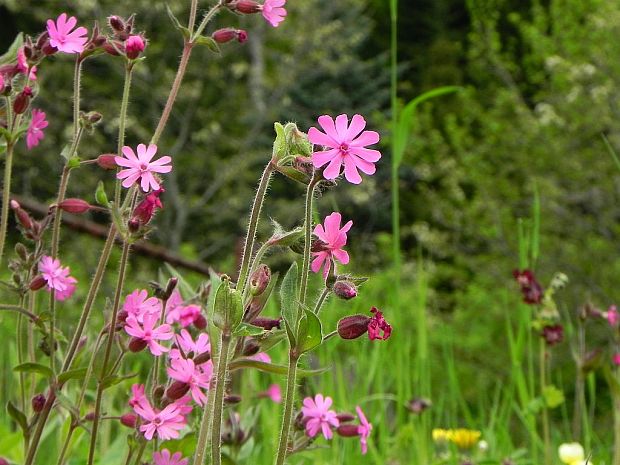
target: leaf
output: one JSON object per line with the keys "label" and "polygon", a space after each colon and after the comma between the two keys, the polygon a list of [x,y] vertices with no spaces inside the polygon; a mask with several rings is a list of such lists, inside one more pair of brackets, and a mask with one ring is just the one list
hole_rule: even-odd
{"label": "leaf", "polygon": [[71,145],[67,144],[68,145],[65,145],[61,151],[61,155],[67,162],[70,158],[71,154]]}
{"label": "leaf", "polygon": [[108,388],[116,385],[127,379],[135,378],[139,373],[132,373],[134,374],[122,375],[110,375],[105,377],[102,381],[103,390]]}
{"label": "leaf", "polygon": [[16,37],[13,42],[8,49],[0,58],[0,65],[11,63],[17,60],[17,54],[18,50],[22,47],[23,43],[23,34],[20,32]]}
{"label": "leaf", "polygon": [[284,319],[291,346],[295,345],[295,335],[297,332],[299,317],[299,312],[297,299],[298,293],[298,267],[296,262],[293,262],[283,279],[280,289],[281,307],[281,314]]}
{"label": "leaf", "polygon": [[[229,370],[232,371],[245,368],[254,368],[264,372],[285,375],[288,373],[288,367],[283,365],[278,365],[259,361],[248,358],[240,358],[232,361],[229,365]],[[324,373],[330,369],[328,368],[324,368],[315,370],[297,369],[297,376],[315,376]]]}
{"label": "leaf", "polygon": [[225,276],[217,290],[214,304],[213,317],[213,324],[222,331],[234,331],[240,323],[243,316],[243,308],[241,292],[231,287],[230,279]]}
{"label": "leaf", "polygon": [[52,370],[48,367],[44,365],[32,362],[28,362],[18,365],[13,368],[14,371],[21,372],[38,373],[49,378],[53,376]]}
{"label": "leaf", "polygon": [[79,368],[70,370],[62,373],[58,376],[58,383],[63,384],[70,380],[75,379],[84,379],[87,372],[87,367],[82,367],[84,368]]}
{"label": "leaf", "polygon": [[210,37],[200,35],[200,36],[196,37],[194,41],[194,43],[198,45],[202,45],[206,46],[209,50],[213,52],[213,53],[220,54],[221,52],[220,48],[214,39]]}
{"label": "leaf", "polygon": [[233,336],[260,336],[265,332],[264,328],[259,327],[252,325],[248,323],[244,323],[242,322],[233,333]]}
{"label": "leaf", "polygon": [[305,315],[301,320],[299,326],[297,340],[298,340],[297,347],[300,353],[305,353],[315,348],[321,344],[323,339],[321,322],[317,315],[309,310],[305,310]]}
{"label": "leaf", "polygon": [[274,329],[264,332],[261,336],[255,337],[260,347],[261,352],[265,352],[272,348],[286,338],[287,336],[284,330],[275,328]]}
{"label": "leaf", "polygon": [[7,412],[19,425],[23,432],[26,433],[28,432],[28,422],[26,417],[24,413],[20,410],[9,400],[7,403]]}
{"label": "leaf", "polygon": [[290,179],[305,185],[308,185],[310,181],[310,177],[306,174],[300,171],[293,168],[292,166],[285,165],[283,166],[278,166],[276,170]]}
{"label": "leaf", "polygon": [[187,28],[182,26],[170,8],[168,4],[165,4],[166,11],[175,28],[180,31],[185,39],[189,39],[190,37],[190,32]]}
{"label": "leaf", "polygon": [[556,408],[562,404],[565,400],[564,393],[554,385],[547,385],[543,390],[543,396],[545,401],[545,405],[550,409]]}

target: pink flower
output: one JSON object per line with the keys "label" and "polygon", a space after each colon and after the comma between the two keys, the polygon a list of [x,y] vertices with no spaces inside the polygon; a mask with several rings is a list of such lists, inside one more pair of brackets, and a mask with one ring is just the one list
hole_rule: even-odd
{"label": "pink flower", "polygon": [[359,184],[362,180],[357,169],[368,175],[374,174],[376,170],[374,165],[381,157],[380,151],[366,148],[365,146],[377,143],[380,138],[378,133],[374,131],[363,131],[366,125],[366,121],[361,115],[357,114],[352,117],[350,125],[346,113],[336,117],[335,123],[333,118],[327,115],[319,116],[318,121],[325,133],[313,127],[308,130],[308,138],[311,143],[329,148],[329,150],[314,152],[312,158],[314,167],[319,168],[328,164],[322,175],[327,179],[334,179],[338,177],[343,163],[346,180],[354,184]]}
{"label": "pink flower", "polygon": [[249,359],[265,363],[271,363],[271,358],[267,353],[263,352],[260,352],[247,358],[249,358]]}
{"label": "pink flower", "polygon": [[150,314],[159,316],[161,312],[161,302],[156,297],[148,297],[148,291],[136,289],[127,296],[123,305],[123,310],[127,312],[128,316],[133,316],[139,323],[143,323],[143,318],[145,314]]}
{"label": "pink flower", "polygon": [[127,403],[132,407],[132,408],[143,403],[148,401],[145,394],[145,386],[141,384],[135,384],[131,386],[132,395]]}
{"label": "pink flower", "polygon": [[610,326],[615,327],[620,323],[620,315],[615,305],[611,305],[613,306],[610,306],[606,313],[607,320]]}
{"label": "pink flower", "polygon": [[613,364],[617,366],[620,366],[620,352],[613,355],[612,360]]}
{"label": "pink flower", "polygon": [[523,297],[524,303],[532,305],[541,304],[544,293],[543,289],[536,279],[533,272],[527,268],[522,271],[518,270],[513,270],[513,275],[520,287]]}
{"label": "pink flower", "polygon": [[180,312],[183,306],[184,301],[178,289],[179,288],[175,288],[167,302],[166,309],[166,321],[169,325],[180,321]]}
{"label": "pink flower", "polygon": [[372,429],[372,425],[368,422],[363,412],[359,406],[356,406],[356,411],[358,415],[360,421],[360,425],[358,427],[358,433],[360,436],[360,442],[362,450],[362,454],[367,454],[367,439],[370,435]]}
{"label": "pink flower", "polygon": [[372,307],[370,311],[373,315],[370,320],[368,324],[368,335],[370,340],[387,340],[391,336],[392,328],[387,322],[384,318],[382,312],[377,309],[376,307]]}
{"label": "pink flower", "polygon": [[323,273],[323,277],[326,279],[331,268],[331,261],[335,259],[346,265],[349,261],[348,253],[341,248],[347,243],[347,233],[353,224],[350,220],[341,228],[341,217],[340,213],[334,212],[324,219],[324,226],[319,224],[314,228],[314,233],[322,242],[312,254],[315,257],[311,265],[312,271],[316,273],[324,266]]}
{"label": "pink flower", "polygon": [[277,403],[281,403],[282,401],[282,394],[281,389],[279,384],[271,384],[268,388],[266,392],[267,397],[269,397],[273,402]]}
{"label": "pink flower", "polygon": [[158,317],[156,314],[148,313],[143,314],[143,321],[141,325],[135,316],[128,316],[124,330],[130,335],[146,344],[153,355],[158,356],[168,351],[168,349],[156,342],[162,340],[169,340],[175,337],[169,324],[165,324],[155,327],[157,323]]}
{"label": "pink flower", "polygon": [[117,175],[117,179],[123,179],[122,185],[126,188],[131,187],[136,181],[140,180],[141,187],[144,192],[148,192],[149,188],[157,191],[160,187],[152,173],[167,173],[172,170],[172,166],[164,166],[171,162],[171,157],[167,156],[162,157],[152,162],[151,161],[157,151],[157,146],[150,143],[148,147],[141,143],[137,147],[138,156],[136,156],[132,148],[124,146],[122,150],[124,157],[115,156],[115,160],[117,165],[128,168],[120,171]]}
{"label": "pink flower", "polygon": [[59,260],[48,256],[43,256],[39,263],[39,270],[45,281],[46,282],[48,291],[54,290],[55,299],[60,301],[65,300],[72,295],[75,290],[76,279],[68,274],[70,273],[70,267],[62,267]]}
{"label": "pink flower", "polygon": [[51,19],[47,19],[47,29],[50,40],[50,45],[59,51],[70,54],[82,52],[87,41],[87,29],[83,27],[79,27],[73,30],[77,23],[76,17],[71,16],[67,21],[67,14],[63,13],[57,18],[56,23]]}
{"label": "pink flower", "polygon": [[140,53],[144,51],[146,45],[144,40],[141,36],[137,35],[132,35],[127,38],[125,45],[125,51],[128,58],[133,59],[137,59]]}
{"label": "pink flower", "polygon": [[265,19],[272,27],[276,27],[283,21],[287,14],[287,12],[284,7],[286,0],[266,0],[261,8],[262,14]]}
{"label": "pink flower", "polygon": [[171,361],[171,365],[167,370],[169,376],[173,379],[179,381],[188,385],[193,399],[198,405],[203,406],[208,399],[201,389],[208,389],[209,387],[212,374],[212,364],[210,361],[197,367],[192,359],[187,359],[179,358]]}
{"label": "pink flower", "polygon": [[185,358],[189,353],[193,353],[194,358],[204,353],[210,352],[211,349],[208,335],[204,333],[199,334],[198,338],[194,341],[191,335],[186,329],[182,329],[180,333],[176,335],[176,341],[182,352],[178,349],[172,349],[170,352],[170,358],[172,359]]}
{"label": "pink flower", "polygon": [[163,205],[159,196],[166,191],[162,188],[152,191],[146,195],[144,199],[137,205],[132,214],[132,217],[138,220],[140,224],[144,225],[149,223],[157,209],[163,208]]}
{"label": "pink flower", "polygon": [[179,431],[186,426],[186,421],[179,407],[176,403],[169,404],[161,411],[154,409],[145,397],[142,402],[134,406],[134,410],[144,421],[140,428],[147,440],[151,440],[155,434],[162,440],[174,439],[179,437]]}
{"label": "pink flower", "polygon": [[332,400],[329,396],[324,398],[322,394],[317,394],[314,399],[307,397],[303,400],[303,405],[302,409],[303,419],[305,423],[306,433],[309,437],[315,437],[321,429],[325,439],[330,439],[334,436],[331,427],[339,427],[339,421],[336,412],[329,409],[332,404]]}
{"label": "pink flower", "polygon": [[23,46],[18,50],[17,57],[17,68],[19,72],[23,74],[28,75],[28,79],[31,81],[35,81],[37,79],[36,76],[37,67],[35,66],[31,67],[29,73],[29,66],[27,62]]}
{"label": "pink flower", "polygon": [[46,120],[46,116],[45,112],[37,109],[32,109],[32,115],[31,120],[29,126],[27,130],[26,139],[26,144],[28,149],[31,149],[39,144],[39,143],[44,137],[43,129],[45,129],[50,124]]}
{"label": "pink flower", "polygon": [[164,449],[160,452],[153,453],[154,465],[187,465],[189,460],[186,458],[182,459],[182,452],[176,452],[172,456],[168,449]]}

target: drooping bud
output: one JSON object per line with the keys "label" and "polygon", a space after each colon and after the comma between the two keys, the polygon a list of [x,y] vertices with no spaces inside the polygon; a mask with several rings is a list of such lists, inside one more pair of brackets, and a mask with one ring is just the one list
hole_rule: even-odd
{"label": "drooping bud", "polygon": [[31,398],[31,404],[32,408],[35,413],[38,413],[42,411],[46,402],[46,397],[42,394],[38,394]]}
{"label": "drooping bud", "polygon": [[242,354],[247,357],[254,355],[260,351],[260,347],[258,343],[253,339],[248,339],[245,343],[243,349]]}
{"label": "drooping bud", "polygon": [[81,199],[77,198],[68,198],[57,205],[60,209],[69,213],[77,214],[81,214],[88,211],[93,207],[89,203]]}
{"label": "drooping bud", "polygon": [[174,381],[166,391],[166,397],[172,400],[176,400],[182,398],[189,390],[191,386],[187,383],[179,381]]}
{"label": "drooping bud", "polygon": [[343,423],[350,422],[356,419],[357,418],[355,415],[348,413],[339,413],[338,412],[337,417],[340,423]]}
{"label": "drooping bud", "polygon": [[274,328],[280,329],[282,318],[275,319],[263,317],[257,317],[250,322],[250,323],[255,326],[261,327],[268,331]]}
{"label": "drooping bud", "polygon": [[556,324],[554,325],[548,325],[544,327],[541,332],[541,337],[543,337],[545,341],[548,346],[552,346],[559,343],[563,340],[563,326],[560,324]]}
{"label": "drooping bud", "polygon": [[18,202],[14,200],[10,200],[10,206],[13,210],[15,214],[17,220],[23,228],[27,231],[31,230],[33,227],[33,221],[29,214],[24,210],[23,210]]}
{"label": "drooping bud", "polygon": [[159,189],[148,193],[142,201],[135,208],[132,215],[132,220],[137,221],[139,225],[145,225],[149,223],[157,210],[163,208],[163,204],[159,196],[165,192],[163,186]]}
{"label": "drooping bud", "polygon": [[195,365],[200,365],[207,362],[211,359],[211,355],[210,352],[205,352],[201,354],[195,357],[194,356],[193,362],[194,360]]}
{"label": "drooping bud", "polygon": [[257,13],[261,11],[261,5],[253,0],[238,0],[231,5],[233,9],[241,13],[246,14],[252,14]]}
{"label": "drooping bud", "polygon": [[201,330],[205,329],[207,325],[207,321],[205,317],[201,314],[198,314],[194,317],[193,324],[195,328]]}
{"label": "drooping bud", "polygon": [[47,283],[45,279],[42,275],[38,275],[33,278],[31,282],[30,281],[29,289],[33,291],[36,291],[44,287]]}
{"label": "drooping bud", "polygon": [[250,291],[253,296],[257,296],[262,294],[268,286],[270,282],[271,278],[271,271],[267,265],[261,264],[252,275],[250,278]]}
{"label": "drooping bud", "polygon": [[240,395],[234,394],[229,394],[224,397],[224,403],[227,405],[233,405],[237,404],[241,402],[242,398]]}
{"label": "drooping bud", "polygon": [[239,29],[229,28],[224,28],[217,30],[212,34],[212,38],[218,43],[225,43],[229,42],[236,39],[239,43],[243,43],[247,41],[248,37],[247,31]]}
{"label": "drooping bud", "polygon": [[118,166],[115,161],[115,156],[117,155],[111,154],[102,154],[97,157],[96,161],[97,165],[104,169],[110,170],[114,170],[118,168]]}
{"label": "drooping bud", "polygon": [[13,110],[15,114],[23,114],[28,108],[33,94],[32,89],[28,86],[27,86],[18,94],[13,103]]}
{"label": "drooping bud", "polygon": [[126,413],[120,417],[120,422],[121,424],[130,428],[135,428],[138,419],[136,414],[131,413]]}
{"label": "drooping bud", "polygon": [[345,437],[355,437],[359,435],[358,430],[358,426],[353,424],[343,424],[345,425],[340,425],[336,430],[336,431],[340,436]]}
{"label": "drooping bud", "polygon": [[145,50],[146,44],[143,38],[139,35],[132,35],[127,38],[125,45],[125,50],[127,58],[132,59],[132,60],[138,58],[140,54]]}
{"label": "drooping bud", "polygon": [[349,300],[357,296],[358,293],[357,288],[352,282],[348,281],[339,281],[341,280],[335,282],[332,289],[334,294],[338,297],[345,300]]}
{"label": "drooping bud", "polygon": [[122,18],[118,16],[114,15],[107,17],[108,23],[111,29],[115,32],[124,32],[125,28],[125,24]]}
{"label": "drooping bud", "polygon": [[136,353],[141,351],[145,349],[147,345],[147,342],[140,338],[134,337],[133,336],[128,345],[130,351]]}
{"label": "drooping bud", "polygon": [[355,339],[360,337],[368,331],[368,326],[371,320],[371,318],[365,315],[358,314],[345,317],[338,321],[337,329],[339,336],[344,339]]}

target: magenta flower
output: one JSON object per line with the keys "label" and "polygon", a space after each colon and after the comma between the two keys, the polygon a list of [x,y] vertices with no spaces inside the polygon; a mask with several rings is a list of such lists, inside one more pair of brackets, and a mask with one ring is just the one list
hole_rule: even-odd
{"label": "magenta flower", "polygon": [[187,359],[179,358],[171,361],[171,365],[167,370],[169,376],[175,380],[188,385],[193,399],[198,405],[203,406],[208,399],[201,389],[209,389],[210,382],[212,374],[212,363],[209,361],[197,367],[192,359]]}
{"label": "magenta flower", "polygon": [[392,328],[387,322],[384,318],[382,312],[377,309],[376,307],[372,307],[370,311],[373,315],[370,320],[368,324],[368,336],[370,340],[387,340],[391,336]]}
{"label": "magenta flower", "polygon": [[316,247],[313,247],[313,251],[312,255],[315,257],[311,265],[312,271],[316,273],[324,266],[323,273],[323,277],[326,279],[331,268],[331,263],[334,258],[344,264],[349,263],[349,254],[341,248],[347,243],[347,233],[353,224],[350,220],[341,228],[341,217],[340,213],[334,212],[324,219],[324,225],[318,224],[314,230],[314,234],[323,242]]}
{"label": "magenta flower", "polygon": [[140,224],[144,225],[149,223],[157,210],[163,208],[163,205],[159,196],[166,191],[162,188],[154,190],[147,194],[141,202],[137,205],[132,214],[132,219],[136,219]]}
{"label": "magenta flower", "polygon": [[324,398],[322,394],[317,394],[314,399],[307,397],[303,400],[303,405],[302,409],[303,419],[305,423],[306,433],[309,437],[315,437],[321,429],[323,435],[326,439],[330,439],[334,436],[331,427],[339,427],[339,421],[336,412],[329,409],[332,404],[332,400],[329,396]]}
{"label": "magenta flower", "polygon": [[32,109],[32,115],[31,120],[29,126],[27,130],[26,139],[26,144],[28,149],[31,149],[39,144],[39,143],[44,137],[43,129],[45,129],[50,124],[46,120],[46,116],[45,112],[37,109]]}
{"label": "magenta flower", "polygon": [[72,16],[67,19],[67,13],[62,13],[57,19],[55,23],[52,19],[47,19],[47,29],[51,46],[56,48],[58,51],[70,54],[75,53],[81,53],[84,49],[87,39],[87,29],[83,27],[79,27],[73,30],[77,23],[76,18]]}
{"label": "magenta flower", "polygon": [[[55,300],[60,301],[64,301],[70,298],[74,293],[76,289],[77,279],[71,276],[68,276],[65,281],[66,288],[61,291],[57,291],[59,290],[54,291],[54,296]],[[47,290],[52,292],[49,289]]]}
{"label": "magenta flower", "polygon": [[137,157],[131,147],[125,145],[122,150],[124,157],[115,156],[115,161],[119,166],[128,168],[120,171],[117,175],[117,179],[123,179],[122,185],[126,188],[131,187],[136,181],[140,180],[141,187],[144,192],[148,192],[149,188],[157,190],[161,187],[152,173],[167,173],[172,170],[172,166],[166,165],[171,162],[171,157],[167,156],[162,157],[154,161],[151,161],[157,151],[157,146],[150,143],[148,147],[140,143],[137,147]]}
{"label": "magenta flower", "polygon": [[37,68],[38,67],[34,66],[30,68],[27,62],[23,46],[17,51],[17,68],[19,72],[25,75],[28,75],[28,80],[33,81],[37,80],[36,75]]}
{"label": "magenta flower", "polygon": [[127,403],[132,407],[132,408],[143,403],[148,401],[145,394],[145,386],[142,384],[135,384],[131,386],[132,395]]}
{"label": "magenta flower", "polygon": [[340,174],[341,168],[344,163],[344,172],[346,180],[354,184],[360,184],[362,179],[357,169],[368,175],[374,174],[376,170],[374,165],[381,157],[381,153],[377,150],[365,148],[367,145],[376,144],[380,138],[379,134],[374,131],[363,131],[366,125],[366,121],[361,115],[357,114],[352,117],[350,125],[346,113],[336,117],[335,123],[333,118],[327,115],[319,116],[318,121],[325,133],[312,126],[308,132],[308,138],[311,143],[329,148],[328,150],[315,152],[312,155],[313,164],[316,169],[328,164],[322,175],[327,179],[336,179]]}
{"label": "magenta flower", "polygon": [[137,59],[140,53],[144,51],[146,45],[144,40],[141,36],[137,35],[132,35],[127,38],[125,45],[125,51],[128,58],[133,59]]}
{"label": "magenta flower", "polygon": [[370,435],[372,429],[372,425],[367,420],[363,412],[359,406],[356,406],[356,411],[358,415],[360,421],[360,425],[358,427],[358,433],[360,437],[360,442],[362,451],[362,455],[367,453],[367,439]]}
{"label": "magenta flower", "polygon": [[123,310],[127,312],[128,316],[133,316],[139,323],[143,323],[143,318],[145,314],[150,314],[159,316],[161,312],[161,302],[156,297],[148,297],[148,291],[136,289],[127,296],[123,305]]}
{"label": "magenta flower", "polygon": [[620,366],[620,351],[619,353],[615,353],[612,357],[612,361],[614,365],[619,366]]}
{"label": "magenta flower", "polygon": [[533,272],[528,269],[522,271],[518,270],[513,270],[513,275],[520,287],[523,297],[524,303],[532,305],[541,304],[544,292],[542,287],[536,279]]}
{"label": "magenta flower", "polygon": [[276,27],[286,18],[287,12],[284,7],[286,0],[266,0],[261,8],[262,14],[265,19],[272,27]]}
{"label": "magenta flower", "polygon": [[263,352],[260,352],[247,358],[249,358],[249,359],[265,363],[271,363],[272,359],[271,358],[267,353]]}
{"label": "magenta flower", "polygon": [[56,300],[65,300],[72,295],[75,290],[76,279],[68,274],[70,273],[70,267],[62,267],[59,260],[48,256],[43,256],[40,261],[38,268],[46,283],[48,292],[54,290],[54,295]]}
{"label": "magenta flower", "polygon": [[610,326],[615,327],[619,325],[620,321],[620,315],[615,305],[611,305],[608,309],[606,313],[606,317],[608,322]]}
{"label": "magenta flower", "polygon": [[148,346],[153,355],[158,356],[168,351],[168,348],[161,345],[156,341],[173,339],[174,335],[169,324],[164,324],[156,327],[158,317],[156,314],[146,313],[143,316],[143,321],[141,324],[135,316],[128,316],[126,320],[125,330],[127,333]]}
{"label": "magenta flower", "polygon": [[279,384],[271,384],[268,388],[266,392],[266,396],[270,398],[273,402],[277,403],[281,403],[282,401],[282,395],[281,388]]}
{"label": "magenta flower", "polygon": [[153,453],[154,465],[187,465],[189,460],[190,459],[184,458],[182,459],[182,452],[177,452],[171,455],[168,449],[164,449],[160,452]]}
{"label": "magenta flower", "polygon": [[147,440],[151,440],[155,434],[162,440],[174,439],[179,437],[179,431],[186,426],[186,420],[180,410],[180,406],[175,403],[170,404],[160,411],[154,409],[145,397],[142,402],[133,407],[135,412],[144,420],[140,428]]}
{"label": "magenta flower", "polygon": [[560,324],[553,325],[547,325],[542,328],[541,332],[541,336],[545,341],[548,346],[552,346],[562,342],[563,338],[563,326]]}
{"label": "magenta flower", "polygon": [[186,329],[182,329],[180,333],[176,335],[176,341],[181,350],[177,349],[172,349],[169,355],[171,359],[185,358],[187,354],[192,353],[194,358],[202,354],[209,352],[211,349],[208,335],[204,333],[199,334],[198,338],[194,341],[191,335]]}

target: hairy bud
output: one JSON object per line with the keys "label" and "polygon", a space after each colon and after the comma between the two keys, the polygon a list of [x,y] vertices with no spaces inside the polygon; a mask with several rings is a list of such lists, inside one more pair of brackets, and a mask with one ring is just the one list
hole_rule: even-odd
{"label": "hairy bud", "polygon": [[224,28],[217,30],[212,34],[212,38],[218,43],[225,43],[229,42],[236,39],[239,43],[243,43],[247,41],[248,37],[247,31],[239,29],[229,28]]}
{"label": "hairy bud", "polygon": [[358,293],[357,288],[352,282],[348,281],[336,281],[334,284],[332,289],[334,294],[338,297],[345,300],[349,300],[357,296]]}
{"label": "hairy bud", "polygon": [[188,392],[190,388],[189,384],[183,382],[177,380],[177,381],[173,382],[170,386],[166,391],[166,397],[171,400],[176,400],[182,397]]}
{"label": "hairy bud", "polygon": [[42,275],[38,275],[33,278],[31,282],[30,281],[29,289],[33,291],[36,291],[44,287],[47,283],[45,279]]}
{"label": "hairy bud", "polygon": [[58,208],[69,213],[77,214],[81,214],[87,212],[92,206],[87,202],[81,199],[77,198],[69,198],[64,200],[58,204]]}
{"label": "hairy bud", "polygon": [[258,268],[252,275],[250,278],[250,291],[253,296],[257,296],[262,294],[268,286],[270,282],[271,278],[271,271],[267,265],[261,264]]}
{"label": "hairy bud", "polygon": [[232,4],[233,9],[241,13],[246,14],[252,14],[257,13],[261,11],[261,5],[256,2],[252,0],[238,0]]}
{"label": "hairy bud", "polygon": [[242,352],[244,356],[248,357],[254,355],[259,352],[260,348],[259,344],[253,339],[248,339],[245,343]]}
{"label": "hairy bud", "polygon": [[134,337],[133,336],[128,345],[130,351],[136,353],[142,351],[147,346],[147,342],[140,338]]}
{"label": "hairy bud", "polygon": [[42,394],[38,394],[31,398],[31,404],[32,408],[35,413],[38,413],[42,411],[46,402],[46,397]]}
{"label": "hairy bud", "polygon": [[270,330],[274,328],[280,329],[281,325],[281,318],[275,319],[268,318],[262,317],[257,317],[251,321],[252,325],[264,328],[266,330]]}
{"label": "hairy bud", "polygon": [[132,413],[126,413],[120,417],[120,422],[121,424],[130,428],[135,428],[138,419],[136,415]]}
{"label": "hairy bud", "polygon": [[355,339],[360,337],[368,331],[368,326],[372,318],[359,314],[342,318],[338,323],[337,330],[340,337],[344,339]]}

